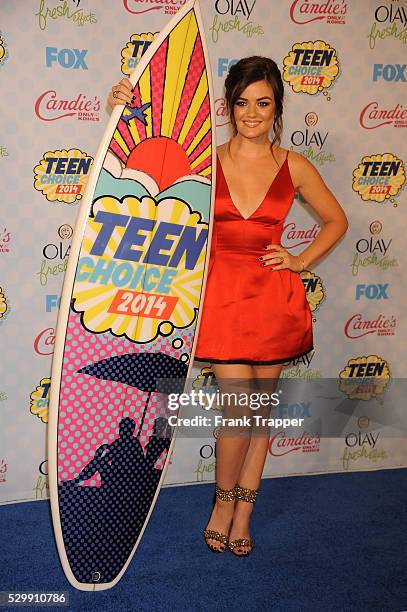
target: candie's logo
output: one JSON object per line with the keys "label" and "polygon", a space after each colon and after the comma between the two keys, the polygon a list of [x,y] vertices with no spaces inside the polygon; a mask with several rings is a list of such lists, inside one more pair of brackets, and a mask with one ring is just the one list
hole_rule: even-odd
{"label": "candie's logo", "polygon": [[123,0],[123,4],[126,10],[133,14],[141,14],[158,10],[163,10],[164,14],[174,14],[183,6],[184,6],[187,0]]}
{"label": "candie's logo", "polygon": [[385,359],[377,355],[369,355],[350,359],[345,367],[339,374],[339,388],[349,399],[369,400],[383,393],[390,381],[391,375],[389,365]]}
{"label": "candie's logo", "polygon": [[36,388],[30,395],[30,412],[37,417],[44,423],[48,423],[48,416],[49,394],[51,381],[50,378],[42,378],[39,384]]}
{"label": "candie's logo", "polygon": [[325,289],[324,289],[321,277],[314,273],[307,270],[300,275],[306,291],[306,295],[308,303],[313,314],[318,309],[325,299],[326,295]]}
{"label": "candie's logo", "polygon": [[3,33],[0,30],[0,67],[4,65],[7,60],[9,56],[8,50],[7,49],[7,45],[5,41]]}
{"label": "candie's logo", "polygon": [[283,231],[283,237],[281,241],[282,246],[287,249],[293,249],[306,244],[310,244],[316,237],[321,229],[319,224],[315,223],[312,228],[308,227],[307,229],[302,228],[298,228],[296,222],[289,222],[284,226]]}
{"label": "candie's logo", "polygon": [[268,452],[275,457],[286,455],[293,452],[320,452],[320,433],[312,434],[305,432],[296,437],[289,437],[285,431],[281,431],[270,438]]}
{"label": "candie's logo", "polygon": [[365,201],[383,202],[391,198],[398,196],[406,180],[404,164],[402,160],[392,153],[384,153],[363,157],[357,168],[353,172],[353,181],[352,188]]}
{"label": "candie's logo", "polygon": [[327,43],[321,40],[317,40],[293,44],[292,49],[283,61],[284,65],[283,78],[292,87],[293,91],[297,93],[302,92],[307,94],[314,95],[327,90],[332,86],[339,73],[339,64],[336,50]]}
{"label": "candie's logo", "polygon": [[347,0],[311,0],[293,0],[290,9],[290,18],[295,23],[301,25],[323,20],[328,24],[344,24],[347,11]]}
{"label": "candie's logo", "polygon": [[48,201],[53,202],[63,202],[69,204],[73,204],[82,198],[83,192],[87,181],[88,175],[93,158],[87,154],[78,149],[72,149],[68,150],[63,150],[49,151],[45,153],[43,158],[34,169],[35,180],[34,187],[37,191],[41,191]]}
{"label": "candie's logo", "polygon": [[36,337],[34,341],[34,349],[37,354],[42,356],[46,355],[50,355],[53,353],[55,341],[55,328],[47,328],[42,330]]}
{"label": "candie's logo", "polygon": [[78,120],[99,121],[100,101],[99,96],[88,97],[84,94],[80,93],[75,98],[69,99],[60,98],[55,90],[50,89],[42,93],[35,102],[35,112],[37,117],[43,121],[53,121],[69,117],[75,118]]}
{"label": "candie's logo", "polygon": [[230,122],[230,118],[227,110],[225,98],[221,97],[216,99],[215,102],[216,127],[222,127],[228,125]]}
{"label": "candie's logo", "polygon": [[386,108],[382,105],[380,105],[375,101],[374,101],[367,104],[362,110],[360,116],[360,124],[363,129],[374,129],[389,125],[396,127],[407,127],[407,108],[400,104],[398,104],[394,107]]}
{"label": "candie's logo", "polygon": [[359,312],[358,314],[352,315],[345,324],[344,332],[346,337],[350,339],[356,339],[367,335],[374,334],[378,336],[391,336],[395,335],[396,319],[394,315],[387,317],[382,314],[372,319],[363,316]]}
{"label": "candie's logo", "polygon": [[0,326],[9,314],[10,310],[8,299],[7,299],[5,290],[1,285],[0,288]]}
{"label": "candie's logo", "polygon": [[121,56],[121,67],[122,73],[128,76],[130,75],[139,62],[141,58],[148,49],[157,34],[149,32],[147,33],[135,34],[131,35],[130,39],[125,48],[122,49]]}

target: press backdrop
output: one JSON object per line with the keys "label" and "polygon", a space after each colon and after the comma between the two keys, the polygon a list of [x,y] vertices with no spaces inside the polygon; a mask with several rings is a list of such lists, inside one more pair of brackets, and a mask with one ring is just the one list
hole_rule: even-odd
{"label": "press backdrop", "polygon": [[[291,434],[281,428],[273,429],[265,471],[266,476],[371,469],[407,465],[407,451],[402,429],[403,412],[392,413],[396,404],[390,393],[400,391],[406,371],[402,351],[406,338],[401,326],[405,279],[406,178],[405,173],[407,110],[405,105],[406,77],[407,6],[402,0],[201,0],[215,87],[218,143],[228,139],[229,127],[223,99],[223,81],[232,62],[246,55],[261,54],[273,57],[283,72],[286,95],[282,146],[298,151],[312,161],[345,209],[351,224],[346,236],[325,259],[302,274],[314,320],[315,349],[303,359],[285,366],[282,377],[297,381],[275,415],[304,417],[304,427]],[[156,34],[185,1],[179,0],[17,0],[0,3],[0,79],[2,104],[0,141],[1,210],[0,221],[0,502],[46,498],[47,494],[46,432],[50,369],[58,304],[75,219],[87,177],[87,163],[78,171],[75,165],[55,183],[56,164],[46,162],[45,157],[93,158],[107,122],[106,98],[110,86],[132,70]],[[214,430],[201,439],[179,436],[165,483],[169,484],[205,481],[214,479]],[[316,237],[320,229],[317,219],[304,201],[295,198],[281,244],[297,255]],[[321,435],[323,423],[334,411],[346,416],[331,437]],[[211,373],[200,363],[192,372],[198,386],[210,383]],[[321,384],[325,390],[317,396],[305,392],[309,380]],[[356,407],[349,402],[357,387],[360,400]],[[368,376],[376,376],[374,383],[363,384]]]}

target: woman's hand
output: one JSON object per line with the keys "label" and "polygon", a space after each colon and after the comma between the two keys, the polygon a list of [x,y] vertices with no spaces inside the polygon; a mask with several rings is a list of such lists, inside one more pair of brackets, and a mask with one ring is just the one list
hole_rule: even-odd
{"label": "woman's hand", "polygon": [[112,107],[119,104],[131,104],[134,100],[133,91],[133,87],[129,79],[123,78],[118,84],[114,85],[109,93],[108,98],[108,104]]}
{"label": "woman's hand", "polygon": [[260,259],[264,266],[270,266],[270,270],[277,270],[288,269],[294,272],[301,273],[304,269],[303,260],[301,256],[294,256],[289,253],[279,244],[268,244],[265,248],[270,251],[274,251],[260,257]]}

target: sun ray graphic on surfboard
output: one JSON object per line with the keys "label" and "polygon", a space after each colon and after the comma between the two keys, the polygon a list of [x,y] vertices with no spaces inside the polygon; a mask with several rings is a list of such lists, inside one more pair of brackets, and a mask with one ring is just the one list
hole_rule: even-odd
{"label": "sun ray graphic on surfboard", "polygon": [[134,555],[155,504],[171,455],[174,437],[160,402],[160,379],[173,378],[180,393],[191,369],[209,256],[214,194],[215,164],[214,107],[208,58],[198,0],[190,0],[155,38],[131,76],[134,99],[131,105],[115,107],[91,169],[77,220],[63,288],[55,342],[49,410],[48,443],[50,496],[54,529],[62,565],[69,582],[80,590],[101,590],[111,588],[120,580]]}

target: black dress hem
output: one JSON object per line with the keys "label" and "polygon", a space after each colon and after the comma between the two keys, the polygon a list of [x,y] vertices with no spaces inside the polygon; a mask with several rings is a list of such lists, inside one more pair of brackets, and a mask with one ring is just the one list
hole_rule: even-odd
{"label": "black dress hem", "polygon": [[194,357],[194,361],[199,361],[215,363],[224,364],[234,364],[257,365],[275,365],[287,362],[305,355],[315,348],[313,344],[309,349],[296,355],[284,358],[274,360],[260,361],[239,359],[227,360],[222,360],[211,358],[198,357]]}

